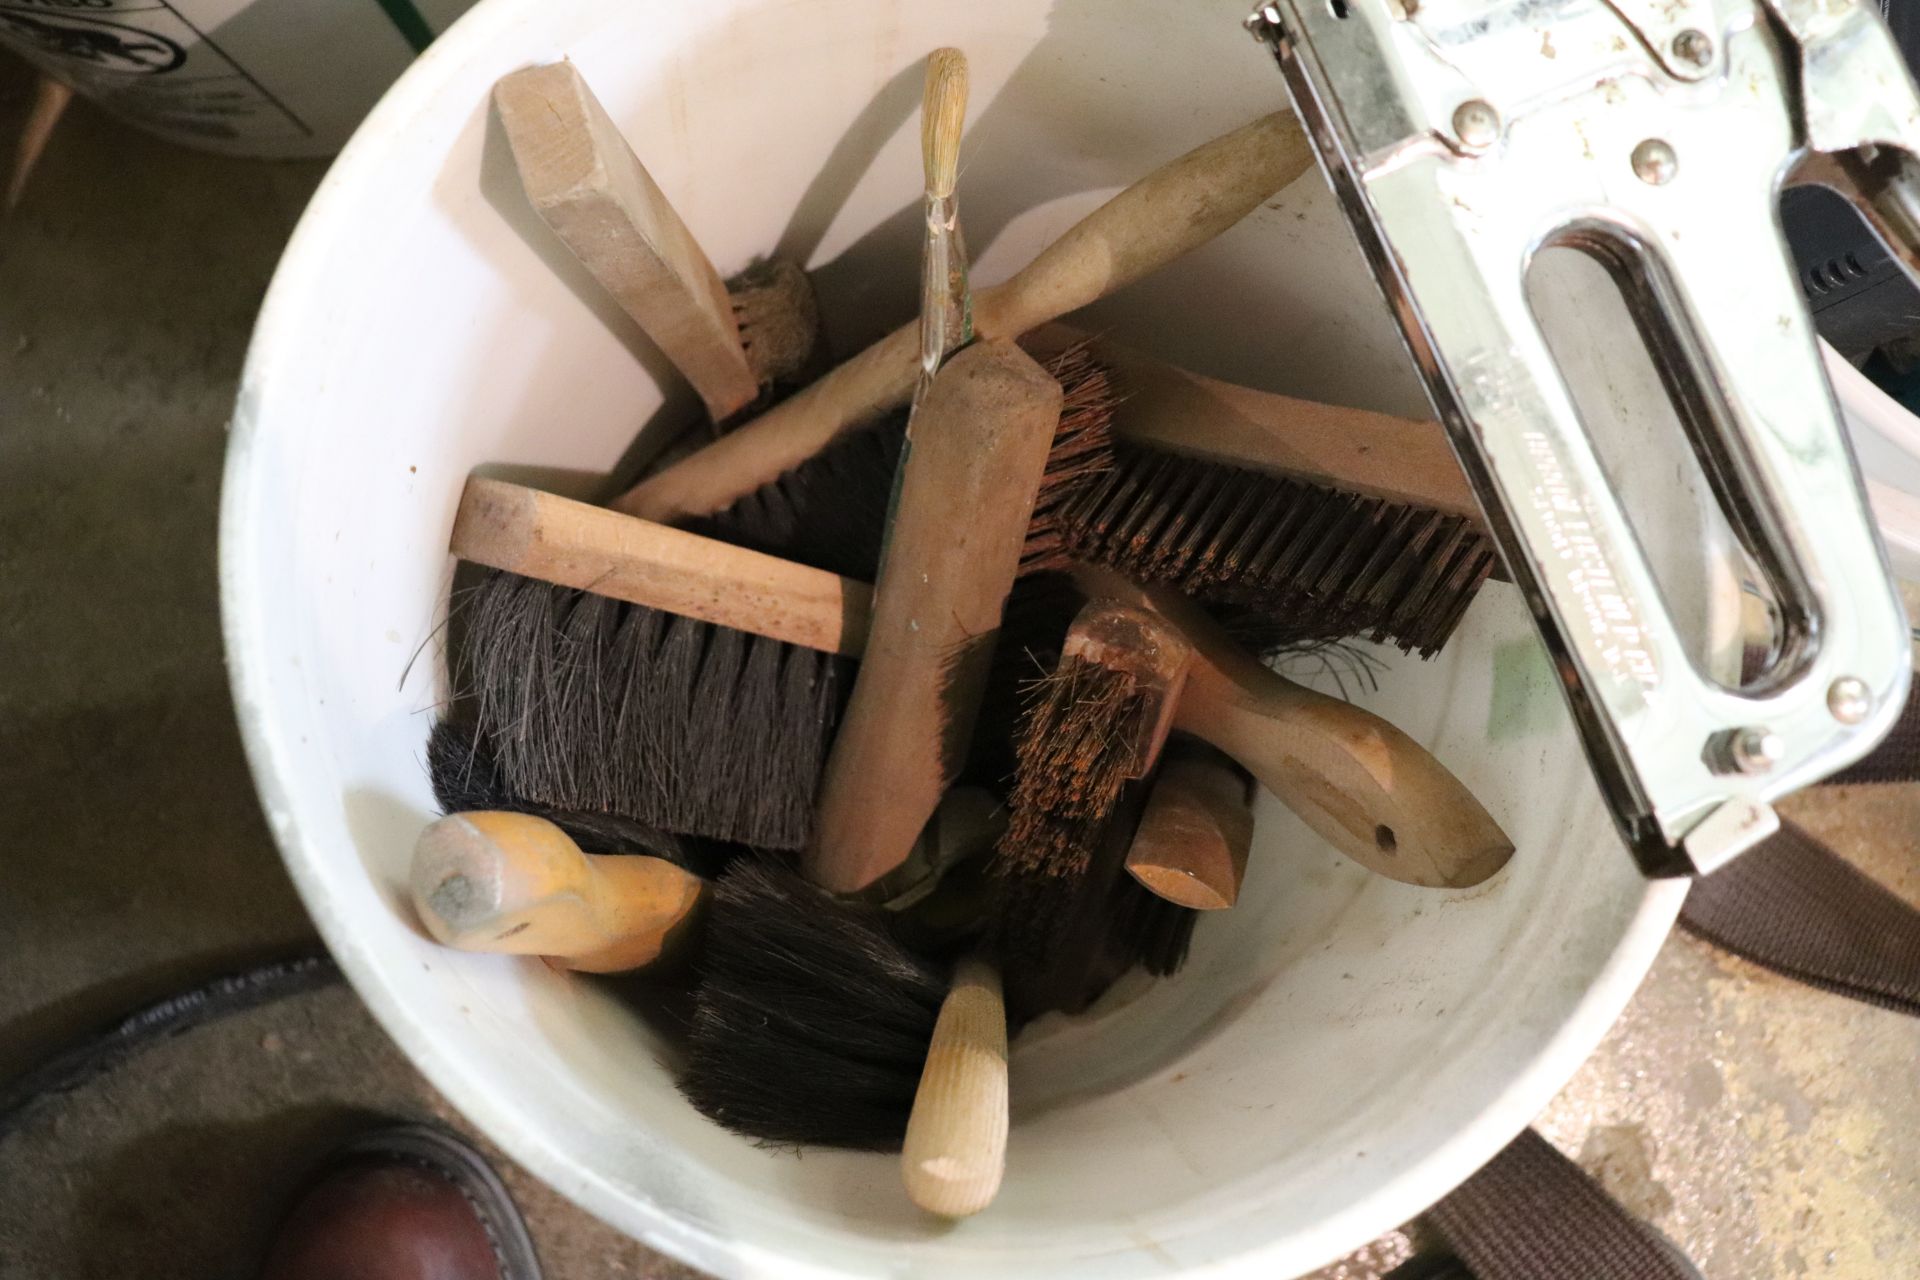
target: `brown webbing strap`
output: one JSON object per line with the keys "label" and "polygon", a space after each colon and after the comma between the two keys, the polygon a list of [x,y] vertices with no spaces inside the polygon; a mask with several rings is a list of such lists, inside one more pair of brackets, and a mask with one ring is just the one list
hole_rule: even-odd
{"label": "brown webbing strap", "polygon": [[1670,1245],[1603,1191],[1599,1185],[1537,1133],[1528,1129],[1473,1177],[1431,1209],[1426,1218],[1477,1280],[1698,1280],[1699,1274]]}

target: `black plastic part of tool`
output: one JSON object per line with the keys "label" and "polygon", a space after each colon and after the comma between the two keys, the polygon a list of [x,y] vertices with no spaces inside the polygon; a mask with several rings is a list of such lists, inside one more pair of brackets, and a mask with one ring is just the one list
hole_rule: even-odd
{"label": "black plastic part of tool", "polygon": [[[1796,261],[1800,282],[1820,334],[1844,356],[1858,360],[1890,342],[1920,333],[1920,293],[1846,199],[1826,188],[1808,185],[1785,190],[1781,199],[1781,220]],[[1920,76],[1920,0],[1881,0],[1880,9],[1910,70]]]}

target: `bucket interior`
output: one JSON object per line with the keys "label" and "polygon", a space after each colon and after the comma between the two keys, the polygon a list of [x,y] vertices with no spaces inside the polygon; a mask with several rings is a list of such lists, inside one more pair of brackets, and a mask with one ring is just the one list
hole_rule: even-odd
{"label": "bucket interior", "polygon": [[[666,0],[488,0],[429,52],[372,117],[317,196],[269,296],[242,390],[224,512],[223,585],[240,712],[271,821],[309,908],[371,1009],[439,1088],[516,1158],[612,1223],[720,1274],[1147,1276],[1214,1264],[1237,1275],[1288,1276],[1320,1264],[1412,1216],[1522,1128],[1597,1041],[1650,962],[1683,890],[1641,882],[1613,832],[1518,594],[1491,583],[1444,654],[1426,664],[1380,648],[1378,688],[1344,687],[1428,746],[1477,793],[1519,848],[1509,868],[1472,891],[1426,891],[1368,876],[1264,796],[1241,904],[1200,921],[1188,967],[1172,981],[1128,977],[1087,1015],[1039,1022],[1014,1045],[1008,1178],[991,1210],[955,1227],[929,1221],[905,1201],[894,1156],[764,1150],[705,1121],[674,1091],[674,1040],[599,983],[553,973],[537,961],[450,953],[424,938],[404,897],[409,850],[434,810],[423,761],[427,730],[448,686],[438,633],[453,572],[446,541],[463,477],[477,464],[524,464],[556,490],[578,492],[626,458],[638,433],[689,420],[695,409],[658,357],[554,245],[521,198],[486,93],[500,73],[570,56],[725,275],[777,250],[812,266],[836,347],[849,353],[912,314],[918,269],[918,106],[924,53],[954,43],[969,54],[974,88],[959,191],[977,287],[1003,278],[1118,187],[1194,145],[1286,103],[1278,72],[1238,27],[1245,0],[1171,6],[1146,0],[986,0],[940,7],[865,0],[687,5]],[[1075,320],[1194,371],[1330,402],[1428,416],[1397,335],[1317,172],[1211,245]],[[1330,689],[1329,676],[1305,661],[1289,673]]]}

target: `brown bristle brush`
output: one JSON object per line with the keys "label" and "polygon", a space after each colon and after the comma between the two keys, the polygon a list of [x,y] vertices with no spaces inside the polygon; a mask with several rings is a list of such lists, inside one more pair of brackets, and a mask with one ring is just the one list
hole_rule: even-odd
{"label": "brown bristle brush", "polygon": [[[1475,798],[1417,743],[1372,713],[1295,685],[1237,649],[1195,605],[1168,592],[1143,590],[1110,572],[1082,567],[1075,574],[1090,600],[1072,626],[1055,673],[1034,687],[1021,729],[1008,828],[997,844],[992,869],[1001,879],[993,931],[1011,1005],[1022,1018],[1057,1006],[1086,986],[1085,938],[1068,946],[1069,924],[1108,902],[1117,878],[1134,893],[1147,894],[1125,871],[1134,820],[1115,827],[1124,802],[1141,803],[1135,782],[1152,768],[1169,729],[1179,728],[1231,755],[1330,843],[1368,868],[1413,884],[1456,886],[1477,884],[1503,865],[1513,847]],[[1111,928],[1138,927],[1123,909],[1113,912]]]}
{"label": "brown bristle brush", "polygon": [[[1195,660],[1174,725],[1226,752],[1332,847],[1371,871],[1402,883],[1435,888],[1464,888],[1480,884],[1504,867],[1514,851],[1513,842],[1472,792],[1423,746],[1380,716],[1355,705],[1290,681],[1246,652],[1189,599],[1161,588],[1141,589],[1128,582],[1129,601],[1150,609],[1179,630],[1195,648]],[[1100,590],[1112,595],[1122,589],[1114,574],[1099,574]],[[1081,569],[1083,585],[1096,575]]]}
{"label": "brown bristle brush", "polygon": [[1143,581],[1161,583],[1222,608],[1237,633],[1264,651],[1356,636],[1395,642],[1426,657],[1440,650],[1498,561],[1494,546],[1470,519],[1245,469],[1121,444],[1116,446],[1113,467],[1078,490],[1061,513],[1060,564],[1078,560],[1106,565]]}
{"label": "brown bristle brush", "polygon": [[1019,1021],[1051,1009],[1078,1012],[1134,961],[1127,931],[1139,923],[1127,899],[1145,893],[1122,872],[1143,795],[1130,785],[1152,769],[1169,728],[1191,661],[1190,649],[1178,635],[1141,611],[1096,600],[1088,602],[1072,623],[1055,669],[1028,690],[1028,709],[1020,727],[1008,828],[997,843],[991,870],[998,880],[991,932],[1011,1008]]}
{"label": "brown bristle brush", "polygon": [[824,352],[817,301],[803,270],[788,262],[762,263],[723,285],[711,262],[574,67],[565,61],[513,72],[496,83],[492,99],[529,202],[563,243],[691,383],[701,398],[716,432],[774,397],[774,388],[791,386],[818,371]]}
{"label": "brown bristle brush", "polygon": [[1233,620],[1235,633],[1265,651],[1358,635],[1430,656],[1444,644],[1499,558],[1439,424],[1309,402],[1202,377],[1110,342],[1055,324],[1029,338],[1028,346],[1043,358],[1056,351],[1088,347],[1121,388],[1110,428],[1116,440],[1110,465],[1073,489],[1058,517],[1058,556],[1038,562],[1052,568],[1076,560],[1107,565],[1138,581],[1163,583],[1215,607]]}

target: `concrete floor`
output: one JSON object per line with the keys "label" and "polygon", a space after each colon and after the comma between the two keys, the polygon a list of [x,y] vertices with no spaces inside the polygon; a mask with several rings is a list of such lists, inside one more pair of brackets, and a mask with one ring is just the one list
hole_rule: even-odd
{"label": "concrete floor", "polygon": [[[0,860],[0,1079],[111,1014],[248,959],[282,952],[312,937],[259,817],[233,725],[220,652],[212,545],[224,427],[251,320],[281,244],[323,167],[221,161],[150,142],[79,106],[69,113],[19,211],[0,223],[0,794],[12,803]],[[1539,1123],[1546,1134],[1687,1248],[1716,1280],[1863,1279],[1920,1274],[1920,1023],[1795,986],[1676,936],[1620,1026]],[[184,1037],[96,1088],[41,1111],[0,1153],[0,1276],[244,1276],[287,1179],[343,1123],[366,1113],[449,1116],[342,987]],[[1920,790],[1901,788],[1808,797],[1799,816],[1917,902]],[[554,1280],[688,1274],[590,1221],[515,1172]],[[15,64],[0,62],[0,138],[12,138],[29,86]],[[1365,1280],[1405,1255],[1393,1236],[1326,1276]]]}

